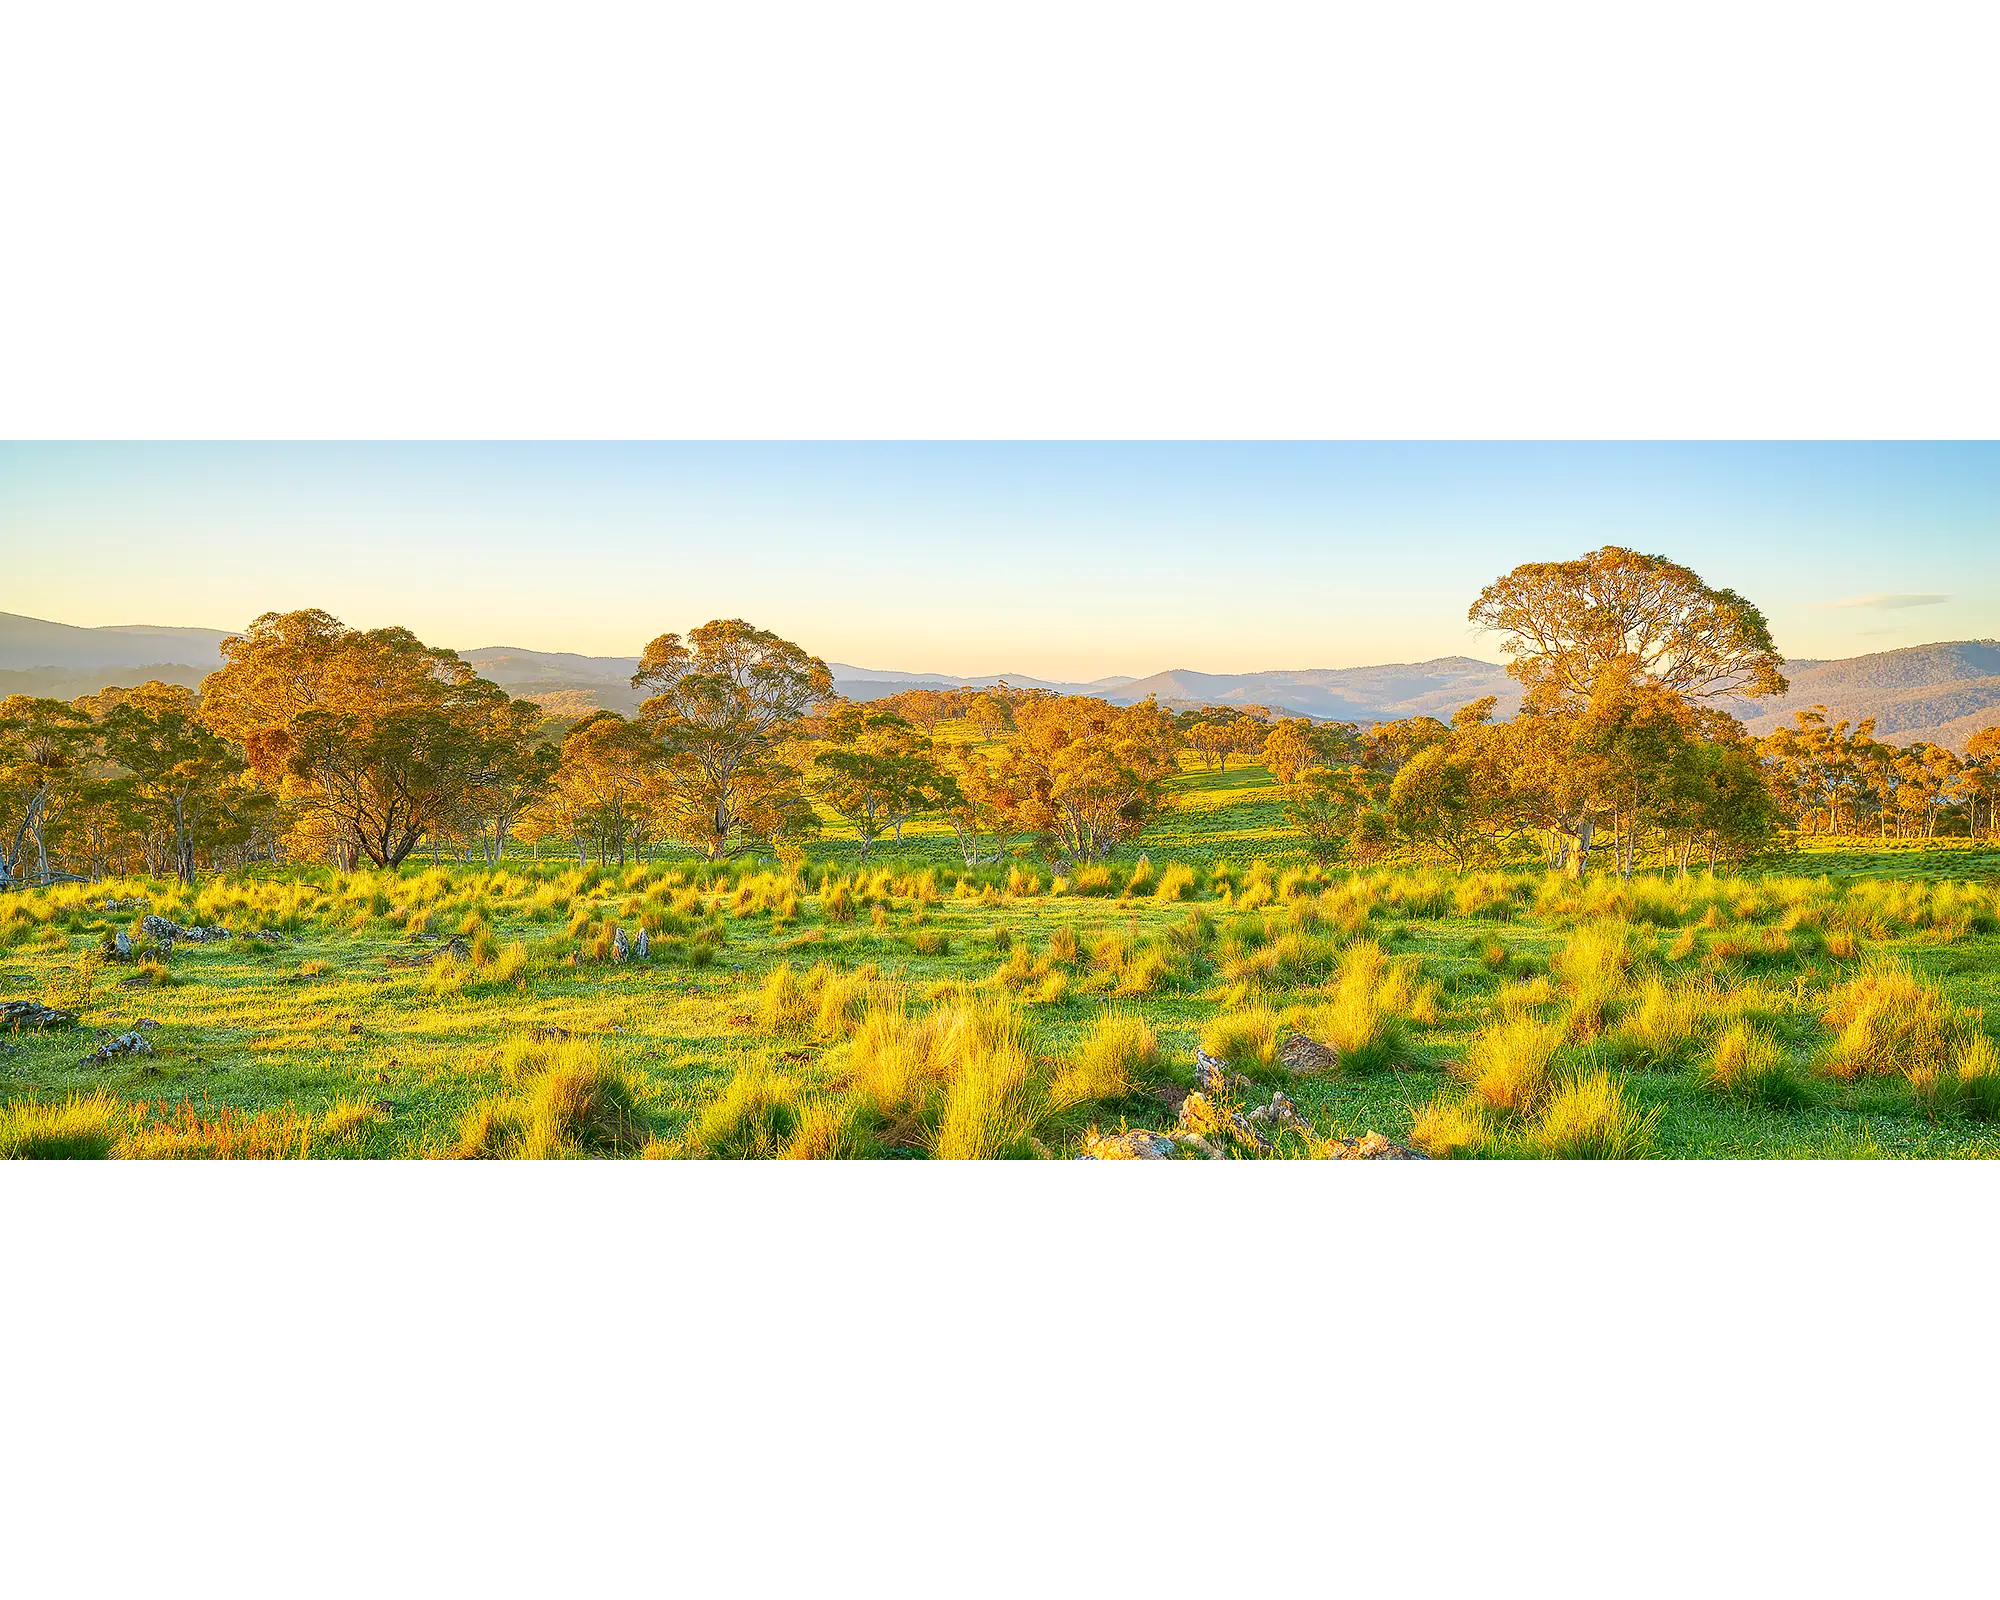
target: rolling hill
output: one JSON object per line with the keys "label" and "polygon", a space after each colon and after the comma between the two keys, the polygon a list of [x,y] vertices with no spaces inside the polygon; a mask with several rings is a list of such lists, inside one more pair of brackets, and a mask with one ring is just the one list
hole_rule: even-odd
{"label": "rolling hill", "polygon": [[[1493,694],[1504,717],[1519,708],[1519,689],[1499,664],[1456,655],[1419,663],[1216,675],[1182,668],[1137,678],[1112,676],[1081,684],[1005,674],[1007,683],[1136,704],[1151,694],[1167,705],[1265,705],[1318,718],[1365,722],[1428,714],[1446,719],[1459,705]],[[1786,664],[1792,687],[1783,699],[1732,706],[1753,732],[1766,733],[1816,703],[1851,721],[1874,716],[1878,735],[1902,743],[1925,740],[1961,749],[1974,731],[2000,722],[2000,641],[1988,639],[1931,644],[1838,660],[1797,660]],[[138,626],[83,628],[0,612],[0,695],[23,693],[70,699],[106,685],[155,678],[194,685],[219,664],[224,630]],[[597,705],[629,714],[643,697],[630,684],[637,657],[604,657],[491,645],[461,652],[485,677],[560,714],[577,715]],[[836,691],[856,700],[878,699],[910,688],[988,687],[1003,675],[961,677],[832,663]]]}

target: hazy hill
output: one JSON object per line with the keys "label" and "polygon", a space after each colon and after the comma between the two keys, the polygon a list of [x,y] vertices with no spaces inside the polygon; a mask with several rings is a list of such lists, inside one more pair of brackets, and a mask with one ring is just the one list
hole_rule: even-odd
{"label": "hazy hill", "polygon": [[0,670],[16,671],[49,668],[93,669],[106,666],[128,667],[167,662],[207,672],[220,666],[219,643],[232,635],[224,630],[143,626],[83,628],[0,612]]}
{"label": "hazy hill", "polygon": [[[1020,674],[963,677],[830,663],[837,691],[856,700],[876,699],[911,688],[988,687],[1000,681],[1131,704],[1153,695],[1168,705],[1260,704],[1315,717],[1365,722],[1419,715],[1446,717],[1461,704],[1493,694],[1503,716],[1518,709],[1519,690],[1500,665],[1456,655],[1420,663],[1216,675],[1180,668],[1139,678],[1111,676],[1088,683],[1057,682]],[[1819,703],[1852,722],[1873,715],[1879,735],[1903,744],[1924,739],[1961,749],[1973,731],[2000,722],[2000,642],[1991,639],[1925,645],[1840,660],[1795,660],[1786,665],[1793,688],[1784,699],[1734,706],[1754,733],[1790,722],[1793,712]],[[219,665],[224,630],[146,626],[83,628],[0,612],[0,695],[26,693],[69,699],[113,683],[131,684],[154,678],[193,685]],[[461,652],[485,677],[567,716],[600,706],[630,713],[643,697],[629,683],[638,660],[492,645]]]}
{"label": "hazy hill", "polygon": [[1973,732],[2000,722],[2000,641],[1983,640],[1925,645],[1840,660],[1788,662],[1786,672],[1792,688],[1786,696],[1736,708],[1753,732],[1764,733],[1792,722],[1794,712],[1823,703],[1835,717],[1854,721],[1874,716],[1877,736],[1901,744],[1922,740],[1961,749]]}

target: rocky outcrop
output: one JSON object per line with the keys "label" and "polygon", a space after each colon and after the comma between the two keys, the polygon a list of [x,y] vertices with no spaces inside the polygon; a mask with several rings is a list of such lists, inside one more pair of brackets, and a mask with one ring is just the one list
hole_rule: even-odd
{"label": "rocky outcrop", "polygon": [[78,1065],[87,1066],[102,1065],[119,1058],[149,1056],[154,1054],[154,1047],[142,1034],[135,1031],[119,1035],[107,1041],[82,1059]]}
{"label": "rocky outcrop", "polygon": [[79,1019],[75,1012],[61,1010],[28,1000],[0,1001],[0,1030],[25,1030],[34,1031],[74,1027]]}
{"label": "rocky outcrop", "polygon": [[155,914],[147,914],[141,921],[141,933],[164,946],[177,942],[203,943],[229,940],[234,937],[230,930],[218,926],[180,925]]}

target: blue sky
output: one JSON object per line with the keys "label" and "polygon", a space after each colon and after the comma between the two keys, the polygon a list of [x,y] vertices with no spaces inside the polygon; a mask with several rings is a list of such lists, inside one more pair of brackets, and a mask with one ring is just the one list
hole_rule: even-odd
{"label": "blue sky", "polygon": [[1934,640],[2000,636],[2000,448],[1991,445],[1207,444],[1083,445],[112,445],[0,445],[0,609],[86,625],[136,622],[237,628],[262,611],[317,605],[360,627],[403,622],[432,643],[634,654],[655,634],[739,614],[845,663],[965,675],[1006,671],[1052,677],[1344,666],[1496,651],[1464,618],[1480,587],[1515,564],[1619,542],[1674,557],[1764,607],[1781,648],[1796,658],[1848,655]]}

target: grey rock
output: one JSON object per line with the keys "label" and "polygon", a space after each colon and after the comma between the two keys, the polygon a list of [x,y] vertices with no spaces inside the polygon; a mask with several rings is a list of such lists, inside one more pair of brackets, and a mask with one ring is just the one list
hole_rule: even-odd
{"label": "grey rock", "polygon": [[1341,1059],[1338,1050],[1302,1034],[1293,1033],[1285,1040],[1278,1053],[1278,1060],[1293,1074],[1303,1076],[1336,1072],[1340,1069]]}
{"label": "grey rock", "polygon": [[33,1030],[74,1027],[78,1020],[77,1013],[55,1009],[30,1000],[0,1001],[0,1029]]}
{"label": "grey rock", "polygon": [[622,926],[616,926],[613,931],[612,950],[612,960],[616,963],[626,962],[630,954],[630,945]]}
{"label": "grey rock", "polygon": [[83,1066],[100,1065],[120,1057],[135,1056],[152,1056],[154,1052],[153,1046],[143,1035],[135,1031],[121,1034],[107,1041],[81,1060],[79,1064]]}
{"label": "grey rock", "polygon": [[116,959],[123,961],[131,960],[133,953],[132,944],[128,933],[122,927],[114,934],[114,948]]}
{"label": "grey rock", "polygon": [[1177,1152],[1175,1141],[1163,1134],[1143,1129],[1132,1129],[1113,1135],[1102,1136],[1087,1142],[1085,1154],[1092,1159],[1103,1160],[1137,1159],[1142,1160],[1171,1159]]}
{"label": "grey rock", "polygon": [[650,958],[650,940],[648,932],[642,928],[633,946],[633,954],[642,961]]}

